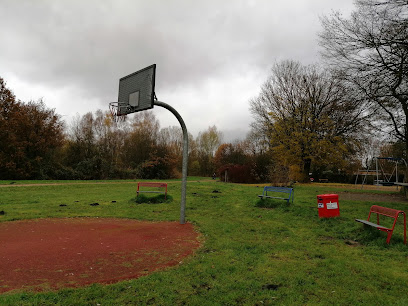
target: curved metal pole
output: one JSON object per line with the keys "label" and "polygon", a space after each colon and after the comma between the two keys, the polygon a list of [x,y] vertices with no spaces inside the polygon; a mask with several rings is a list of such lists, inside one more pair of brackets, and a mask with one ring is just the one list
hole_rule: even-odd
{"label": "curved metal pole", "polygon": [[171,106],[163,102],[155,101],[154,105],[160,106],[167,109],[175,115],[179,122],[181,126],[183,133],[183,150],[182,173],[182,180],[181,195],[180,218],[180,224],[185,224],[185,217],[186,195],[187,174],[188,162],[188,135],[186,126],[182,118],[178,112]]}

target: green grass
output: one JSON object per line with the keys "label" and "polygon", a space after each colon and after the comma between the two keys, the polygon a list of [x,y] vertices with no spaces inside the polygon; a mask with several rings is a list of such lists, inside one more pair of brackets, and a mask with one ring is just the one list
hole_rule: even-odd
{"label": "green grass", "polygon": [[[286,201],[271,200],[267,206],[272,208],[259,207],[259,199],[256,195],[262,194],[262,187],[223,183],[212,181],[207,178],[193,178],[187,185],[186,219],[195,225],[201,234],[202,246],[193,256],[184,260],[181,265],[140,278],[111,285],[93,285],[78,289],[66,289],[55,292],[34,293],[28,292],[7,293],[0,295],[0,304],[39,305],[55,304],[66,305],[124,305],[165,304],[212,305],[325,304],[341,304],[408,305],[408,269],[407,265],[408,247],[403,244],[402,223],[398,222],[389,246],[385,244],[386,234],[376,230],[366,229],[353,219],[365,219],[373,202],[340,200],[340,217],[332,219],[318,219],[316,195],[343,191],[329,186],[303,185],[295,186],[295,201],[293,205],[286,205]],[[136,184],[107,181],[102,184],[73,184],[41,186],[32,181],[33,186],[1,188],[0,210],[6,213],[0,216],[0,222],[33,218],[86,216],[132,218],[142,220],[179,220],[181,181],[168,181],[168,194],[174,198],[170,203],[148,204],[135,204],[132,200],[136,195]],[[374,204],[405,210],[406,203],[377,202]],[[100,205],[91,206],[92,202]]]}

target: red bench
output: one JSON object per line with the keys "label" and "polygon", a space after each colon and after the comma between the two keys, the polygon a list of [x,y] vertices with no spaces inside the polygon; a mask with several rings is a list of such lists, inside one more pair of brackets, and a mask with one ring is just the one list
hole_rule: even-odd
{"label": "red bench", "polygon": [[[138,182],[137,193],[137,197],[141,192],[148,193],[164,193],[165,195],[165,200],[167,197],[167,183],[151,182]],[[140,187],[148,187],[161,188],[165,188],[165,191],[155,190],[140,190]]]}
{"label": "red bench", "polygon": [[[404,211],[373,205],[370,209],[369,215],[367,220],[356,219],[355,221],[374,227],[381,231],[383,231],[387,233],[387,238],[386,243],[389,244],[395,226],[399,215],[403,215],[404,223],[404,244],[406,244],[406,216]],[[394,219],[392,227],[390,228],[380,225],[380,215],[386,216]],[[373,223],[369,221],[372,213],[378,214],[377,215],[377,223]]]}

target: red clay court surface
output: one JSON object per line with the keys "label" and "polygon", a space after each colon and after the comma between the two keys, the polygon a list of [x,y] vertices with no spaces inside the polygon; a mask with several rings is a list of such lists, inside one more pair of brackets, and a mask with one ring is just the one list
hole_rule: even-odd
{"label": "red clay court surface", "polygon": [[65,219],[42,219],[4,222],[0,222],[0,293],[12,290],[36,291],[55,290],[66,287],[78,287],[94,283],[101,283],[106,284],[139,277],[148,274],[153,271],[178,264],[187,256],[192,254],[199,246],[198,234],[191,224],[180,225],[176,222],[147,222],[125,219],[83,218],[67,218]]}

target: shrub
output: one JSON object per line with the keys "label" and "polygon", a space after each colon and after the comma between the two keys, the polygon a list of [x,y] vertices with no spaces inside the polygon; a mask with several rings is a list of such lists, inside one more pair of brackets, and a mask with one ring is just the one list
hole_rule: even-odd
{"label": "shrub", "polygon": [[173,201],[173,200],[172,196],[168,195],[168,193],[166,197],[164,194],[156,195],[158,196],[149,197],[143,194],[139,194],[137,197],[132,199],[131,202],[133,202],[137,204],[142,204],[146,203],[148,204],[152,204],[169,203]]}

